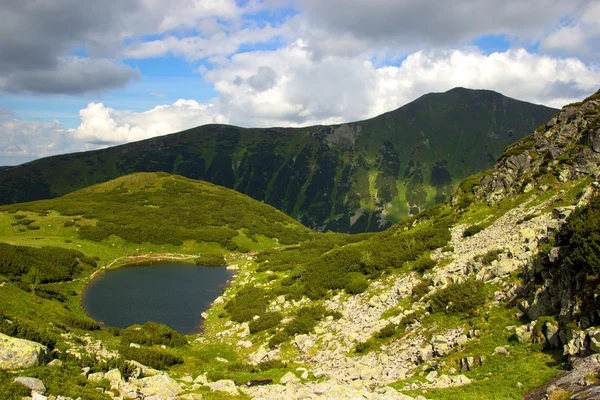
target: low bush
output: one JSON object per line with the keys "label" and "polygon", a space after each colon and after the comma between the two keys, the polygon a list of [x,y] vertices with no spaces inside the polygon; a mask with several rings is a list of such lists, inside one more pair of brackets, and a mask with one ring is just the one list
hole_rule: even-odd
{"label": "low bush", "polygon": [[127,359],[129,359],[137,361],[152,368],[159,369],[165,369],[173,365],[183,363],[182,359],[166,351],[162,350],[146,348],[134,348],[123,346],[119,350],[120,354]]}
{"label": "low bush", "polygon": [[289,334],[284,330],[277,332],[276,334],[272,336],[268,343],[269,347],[272,349],[276,348],[276,347],[285,342],[290,338]]}
{"label": "low bush", "polygon": [[225,309],[230,315],[232,320],[236,322],[244,322],[252,320],[255,315],[260,316],[264,314],[269,301],[264,290],[252,286],[241,289],[236,295],[236,296],[225,305]]}
{"label": "low bush", "polygon": [[128,346],[131,343],[135,343],[148,346],[157,345],[163,345],[171,347],[179,347],[187,344],[187,340],[180,333],[165,325],[154,322],[146,322],[140,327],[133,326],[121,331],[120,330],[121,344]]}
{"label": "low bush", "polygon": [[328,310],[321,306],[311,306],[298,309],[297,315],[290,323],[286,325],[285,330],[289,335],[306,334],[310,333],[313,329],[324,316],[328,314]]}
{"label": "low bush", "polygon": [[429,254],[423,254],[423,255],[413,262],[413,266],[414,270],[422,274],[434,268],[436,264],[437,263],[433,260],[432,260]]}
{"label": "low bush", "polygon": [[419,300],[429,292],[429,284],[430,282],[426,280],[423,280],[420,282],[412,288],[412,296],[415,300]]}
{"label": "low bush", "polygon": [[395,334],[397,329],[397,325],[392,323],[390,323],[383,328],[375,334],[375,337],[379,339],[385,339],[391,337]]}
{"label": "low bush", "polygon": [[[57,341],[57,336],[49,331],[34,326],[18,318],[8,316],[0,314],[0,332],[6,335],[37,342],[46,346],[50,349],[54,349]],[[12,323],[8,323],[9,319]]]}
{"label": "low bush", "polygon": [[468,237],[472,236],[480,232],[485,229],[483,226],[479,225],[472,225],[465,229],[462,236],[465,238]]}
{"label": "low bush", "polygon": [[491,250],[484,254],[475,257],[476,260],[481,262],[486,265],[491,265],[493,261],[495,261],[499,259],[499,255],[503,253],[505,251],[502,249],[493,249],[495,250]]}
{"label": "low bush", "polygon": [[471,279],[461,283],[453,284],[446,287],[433,294],[430,299],[431,309],[432,313],[443,311],[450,314],[459,313],[473,314],[479,307],[483,306],[487,298],[487,294],[485,289],[485,285],[483,282]]}
{"label": "low bush", "polygon": [[196,265],[205,266],[223,266],[227,265],[227,264],[223,256],[219,255],[202,255],[194,260]]}
{"label": "low bush", "polygon": [[90,331],[99,330],[100,326],[94,321],[88,318],[81,318],[73,316],[68,316],[63,319],[63,321],[65,324],[73,328],[81,329]]}
{"label": "low bush", "polygon": [[250,333],[254,334],[255,333],[272,328],[278,325],[282,318],[281,313],[277,312],[267,312],[258,318],[258,319],[250,321],[249,326]]}

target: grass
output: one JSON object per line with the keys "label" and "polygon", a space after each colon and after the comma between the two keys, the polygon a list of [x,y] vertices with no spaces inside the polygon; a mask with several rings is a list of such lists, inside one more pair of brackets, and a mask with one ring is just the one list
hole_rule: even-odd
{"label": "grass", "polygon": [[[480,335],[469,341],[465,347],[443,358],[443,366],[438,374],[449,374],[448,369],[453,368],[460,370],[460,358],[473,357],[485,356],[486,360],[483,365],[462,373],[475,382],[465,386],[443,389],[428,389],[425,396],[429,399],[520,399],[525,392],[539,386],[562,370],[564,366],[561,350],[545,350],[541,344],[521,344],[511,340],[512,332],[505,328],[510,325],[520,325],[525,322],[515,318],[518,309],[502,306],[488,309],[477,316],[466,319],[444,314],[430,315],[423,320],[424,328],[436,325],[439,332],[450,327],[464,326],[466,330],[476,329],[481,331]],[[507,357],[492,354],[497,346],[505,346],[511,354]],[[424,395],[420,389],[413,391],[403,391],[403,393],[411,396]],[[403,388],[409,381],[400,381],[393,385],[397,390]],[[413,380],[423,381],[420,377]],[[522,388],[517,385],[522,383]]]}

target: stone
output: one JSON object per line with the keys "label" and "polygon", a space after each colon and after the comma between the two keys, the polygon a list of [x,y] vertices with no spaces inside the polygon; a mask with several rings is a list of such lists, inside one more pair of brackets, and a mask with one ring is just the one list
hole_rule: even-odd
{"label": "stone", "polygon": [[598,353],[600,353],[600,330],[595,330],[597,331],[593,331],[589,332],[590,342],[590,348],[593,352]]}
{"label": "stone", "polygon": [[429,372],[425,379],[431,383],[432,383],[436,380],[438,375],[437,371],[433,370],[434,371]]}
{"label": "stone", "polygon": [[98,372],[94,373],[90,373],[87,377],[87,379],[93,382],[97,382],[103,379],[104,379],[104,373],[102,372]]}
{"label": "stone", "polygon": [[268,353],[267,349],[263,346],[261,346],[256,352],[252,353],[249,357],[250,362],[253,364],[258,364],[267,358],[268,354]]}
{"label": "stone", "polygon": [[121,374],[119,369],[112,369],[110,370],[104,374],[104,379],[108,379],[110,381],[111,387],[115,387],[118,388],[120,384],[120,383],[124,382]]}
{"label": "stone", "polygon": [[248,341],[244,341],[242,340],[237,342],[236,346],[244,348],[248,348],[252,347],[252,342]]}
{"label": "stone", "polygon": [[50,354],[47,347],[32,341],[11,337],[0,333],[0,370],[4,370],[23,369],[47,363],[50,359]]}
{"label": "stone", "polygon": [[509,356],[510,353],[509,352],[505,347],[501,346],[494,348],[494,354],[504,356]]}
{"label": "stone", "polygon": [[36,378],[26,377],[18,377],[14,379],[14,382],[18,382],[27,387],[31,390],[37,392],[41,394],[43,394],[46,392],[46,388],[43,382],[40,380]]}
{"label": "stone", "polygon": [[444,336],[440,335],[435,335],[432,342],[432,347],[435,354],[435,355],[439,356],[443,356],[448,354],[452,348],[451,344],[448,341]]}
{"label": "stone", "polygon": [[290,372],[287,372],[280,380],[280,384],[285,385],[298,383],[301,381],[300,380],[294,373]]}
{"label": "stone", "polygon": [[48,400],[48,397],[43,395],[37,392],[33,392],[32,395],[32,400]]}
{"label": "stone", "polygon": [[195,393],[190,393],[183,395],[179,396],[179,399],[182,400],[203,400],[203,396],[201,394]]}
{"label": "stone", "polygon": [[155,396],[158,398],[167,398],[176,396],[183,391],[183,390],[180,384],[166,374],[161,374],[137,380],[141,387],[140,391],[145,397]]}
{"label": "stone", "polygon": [[53,360],[47,364],[47,366],[52,367],[61,367],[63,366],[63,362],[62,361],[58,359],[55,359]]}
{"label": "stone", "polygon": [[220,380],[215,382],[209,383],[206,385],[210,387],[211,391],[216,391],[225,392],[235,396],[239,395],[239,394],[238,390],[235,384],[232,380]]}
{"label": "stone", "polygon": [[310,339],[308,335],[302,334],[298,335],[294,338],[294,342],[298,348],[301,352],[305,352],[307,348],[308,348],[310,343]]}
{"label": "stone", "polygon": [[515,329],[515,334],[519,343],[523,343],[527,342],[531,340],[532,334],[531,327],[528,325],[524,325]]}
{"label": "stone", "polygon": [[561,345],[558,326],[557,326],[550,322],[546,322],[545,327],[545,336],[548,343],[554,348],[559,348]]}
{"label": "stone", "polygon": [[199,384],[203,385],[207,385],[208,383],[207,377],[206,374],[201,374],[203,375],[198,375],[194,380],[193,382]]}

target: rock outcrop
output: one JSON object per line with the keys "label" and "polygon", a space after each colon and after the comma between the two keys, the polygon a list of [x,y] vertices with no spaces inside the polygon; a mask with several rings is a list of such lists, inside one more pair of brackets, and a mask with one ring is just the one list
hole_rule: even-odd
{"label": "rock outcrop", "polygon": [[0,333],[0,369],[5,370],[10,370],[27,368],[49,362],[51,358],[47,347],[35,342],[27,340],[11,337]]}

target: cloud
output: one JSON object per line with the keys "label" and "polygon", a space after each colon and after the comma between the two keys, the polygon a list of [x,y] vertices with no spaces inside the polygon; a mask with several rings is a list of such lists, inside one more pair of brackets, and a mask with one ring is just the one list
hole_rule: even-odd
{"label": "cloud", "polygon": [[162,105],[144,112],[137,112],[125,110],[117,110],[107,107],[102,103],[91,103],[79,113],[81,120],[80,126],[70,132],[75,139],[89,143],[103,145],[123,143],[140,140],[175,132],[210,123],[222,123],[226,122],[213,104],[201,104],[193,100],[181,99],[170,105]]}
{"label": "cloud", "polygon": [[0,89],[12,93],[27,92],[50,94],[56,93],[71,94],[76,94],[113,88],[118,88],[124,86],[131,80],[140,78],[139,71],[128,66],[120,65],[105,59],[94,59],[74,57],[60,58],[55,66],[48,68],[29,69],[17,70],[8,74],[4,84],[0,83]]}
{"label": "cloud", "polygon": [[[70,94],[102,89],[122,87],[138,73],[114,61],[121,57],[126,43],[142,36],[194,29],[201,21],[214,19],[225,20],[236,19],[243,8],[238,7],[234,0],[211,1],[173,0],[166,6],[164,2],[157,0],[63,0],[38,2],[9,0],[2,3],[3,22],[0,26],[0,84],[14,92],[28,91],[32,92]],[[61,71],[65,66],[72,69],[76,67],[75,78],[82,78],[71,85],[67,84]],[[85,55],[85,59],[72,58],[73,53]],[[29,77],[37,84],[29,84]]]}
{"label": "cloud", "polygon": [[0,130],[2,134],[3,146],[0,147],[0,165],[12,165],[42,157],[68,152],[80,151],[96,148],[82,142],[74,141],[71,134],[56,120],[49,122],[26,121],[14,118],[11,112],[5,109],[0,109]]}
{"label": "cloud", "polygon": [[469,43],[473,38],[489,34],[502,34],[527,40],[536,41],[543,37],[546,30],[566,16],[579,15],[579,10],[590,4],[594,4],[594,0],[575,0],[568,2],[557,0],[534,0],[525,2],[518,0],[508,0],[500,2],[495,0],[475,0],[467,2],[440,2],[436,0],[373,0],[369,1],[355,0],[297,0],[296,4],[304,18],[312,25],[326,30],[332,36],[343,34],[366,39],[370,42],[387,43],[391,45],[412,48],[416,46],[432,46],[436,47]]}
{"label": "cloud", "polygon": [[[206,72],[205,76],[220,94],[217,100],[220,112],[233,124],[245,126],[300,126],[339,123],[372,117],[399,107],[426,93],[445,91],[457,86],[495,90],[510,97],[556,107],[578,100],[595,91],[600,81],[600,72],[573,58],[565,59],[531,53],[523,49],[514,49],[487,55],[474,47],[452,50],[425,50],[412,53],[398,66],[377,66],[360,56],[350,57],[328,55],[315,60],[309,47],[301,40],[276,51],[249,52],[233,56],[229,65]],[[258,76],[268,76],[267,83],[257,87]],[[259,73],[267,64],[270,71]]]}

